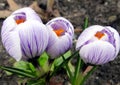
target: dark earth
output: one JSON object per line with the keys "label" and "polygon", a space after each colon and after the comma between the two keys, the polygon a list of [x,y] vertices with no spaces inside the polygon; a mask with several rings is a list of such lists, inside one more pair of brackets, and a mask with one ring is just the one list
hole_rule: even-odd
{"label": "dark earth", "polygon": [[[68,19],[73,25],[75,29],[81,29],[83,26],[85,17],[88,17],[89,19],[89,26],[97,24],[105,26],[105,25],[109,25],[113,27],[118,30],[119,34],[120,32],[120,0],[55,0],[54,6],[53,9],[58,9],[62,17],[64,17]],[[120,85],[120,56],[119,56],[113,61],[98,67],[97,69],[89,79],[87,80],[85,85]],[[7,76],[4,71],[0,70],[0,85],[17,85],[16,80],[17,82],[17,78],[15,75],[11,76]],[[2,45],[1,40],[0,43],[0,65],[12,65],[12,63],[10,61],[10,57],[5,50]],[[29,6],[32,2],[34,0],[14,0],[20,5],[25,6]],[[9,6],[8,5],[6,0],[0,0],[0,10],[8,9]],[[45,0],[38,0],[38,2],[39,6],[44,8],[46,5]],[[0,18],[0,26],[2,26],[3,18]],[[80,34],[79,32],[77,35]]]}

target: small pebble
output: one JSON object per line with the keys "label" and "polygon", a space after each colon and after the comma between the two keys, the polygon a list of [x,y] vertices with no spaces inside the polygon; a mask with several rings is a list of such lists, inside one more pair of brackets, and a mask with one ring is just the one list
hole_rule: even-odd
{"label": "small pebble", "polygon": [[108,20],[110,22],[112,22],[116,20],[117,18],[117,16],[115,15],[113,15],[109,17]]}
{"label": "small pebble", "polygon": [[1,9],[5,7],[5,3],[0,3],[0,9]]}

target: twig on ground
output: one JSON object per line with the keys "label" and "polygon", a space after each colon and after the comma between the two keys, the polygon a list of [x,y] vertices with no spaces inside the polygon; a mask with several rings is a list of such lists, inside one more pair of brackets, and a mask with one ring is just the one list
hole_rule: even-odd
{"label": "twig on ground", "polygon": [[[47,10],[43,10],[43,9],[39,7],[38,3],[36,0],[34,1],[33,2],[33,3],[27,7],[30,7],[38,13],[41,18],[41,19],[46,20],[48,20],[52,14],[54,17],[60,16],[59,11],[57,10],[53,10],[54,0],[47,0]],[[11,13],[18,9],[22,8],[23,7],[19,5],[13,0],[7,0],[8,6],[9,4],[9,8],[10,9],[0,10],[0,18],[4,18],[8,17]]]}

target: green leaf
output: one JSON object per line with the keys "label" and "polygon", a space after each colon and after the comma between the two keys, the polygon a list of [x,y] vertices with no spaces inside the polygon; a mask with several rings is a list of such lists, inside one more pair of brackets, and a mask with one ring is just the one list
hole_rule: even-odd
{"label": "green leaf", "polygon": [[49,57],[45,51],[40,57],[38,60],[40,65],[40,66],[44,66],[44,64],[48,62],[48,59]]}
{"label": "green leaf", "polygon": [[70,60],[68,63],[68,67],[69,66],[71,72],[74,73],[75,71],[75,69],[74,64],[73,66]]}
{"label": "green leaf", "polygon": [[10,71],[5,71],[5,73],[9,76],[10,76],[14,73],[8,72]]}
{"label": "green leaf", "polygon": [[77,83],[77,79],[81,70],[80,70],[82,66],[82,61],[80,57],[81,56],[77,56],[77,61],[75,69],[74,76],[72,81],[72,85],[80,85],[75,83]]}
{"label": "green leaf", "polygon": [[84,23],[84,27],[82,28],[86,29],[88,26],[88,21],[89,23],[88,17],[86,17]]}
{"label": "green leaf", "polygon": [[31,80],[27,82],[27,85],[46,85],[45,82],[46,82],[45,79],[42,79],[38,80]]}
{"label": "green leaf", "polygon": [[32,78],[36,78],[36,75],[35,74],[28,71],[16,68],[12,67],[0,66],[0,69],[4,69],[2,70],[8,71],[12,73],[26,77]]}
{"label": "green leaf", "polygon": [[[13,67],[19,69],[29,72],[35,75],[37,75],[37,72],[35,68],[32,63],[24,61],[17,61],[19,62],[15,62]],[[20,75],[19,75],[19,77],[25,77]]]}
{"label": "green leaf", "polygon": [[[55,66],[54,63],[54,61],[51,67],[53,71],[51,73],[49,78],[50,78],[61,68],[66,64],[68,64],[69,60],[77,55],[78,55],[79,51],[77,51],[75,52],[66,58],[65,58],[64,62],[61,62],[58,66]],[[63,59],[61,60],[63,61]],[[52,67],[53,65],[53,69]]]}
{"label": "green leaf", "polygon": [[[49,70],[54,71],[54,68],[57,67],[62,63],[63,63],[63,59],[61,55],[60,57],[56,58],[53,63],[52,62],[51,69]],[[65,59],[69,58],[71,55],[71,50],[68,51],[63,55]]]}
{"label": "green leaf", "polygon": [[13,66],[14,67],[19,69],[28,70],[29,70],[28,62],[22,61],[17,61],[19,62],[15,62]]}
{"label": "green leaf", "polygon": [[65,58],[66,59],[71,56],[72,52],[71,54],[71,50],[68,51],[63,55]]}
{"label": "green leaf", "polygon": [[35,72],[36,69],[35,68],[32,63],[31,63],[24,61],[17,61],[19,62],[15,62],[13,67],[20,69],[25,70],[29,72]]}
{"label": "green leaf", "polygon": [[32,72],[36,72],[36,70],[32,63],[28,63],[29,67]]}
{"label": "green leaf", "polygon": [[47,72],[49,69],[48,61],[49,57],[45,51],[40,57],[38,60],[38,62],[40,66],[43,70],[45,72]]}

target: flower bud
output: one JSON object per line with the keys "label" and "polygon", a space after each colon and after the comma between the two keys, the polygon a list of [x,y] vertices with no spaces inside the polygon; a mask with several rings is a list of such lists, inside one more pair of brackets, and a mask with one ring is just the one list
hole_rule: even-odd
{"label": "flower bud", "polygon": [[108,62],[114,60],[117,55],[118,55],[120,44],[120,40],[118,32],[113,28],[109,26],[102,26],[98,25],[94,25],[92,26],[91,26],[87,28],[83,31],[79,37],[76,45],[76,49],[79,50],[80,57],[82,58],[85,63],[89,63],[97,65],[100,65]]}
{"label": "flower bud", "polygon": [[22,58],[28,60],[29,58],[33,58],[37,56],[39,56],[43,53],[46,48],[48,44],[48,41],[49,37],[48,32],[45,25],[41,22],[41,20],[35,12],[30,8],[23,8],[21,9],[20,9],[11,14],[3,23],[2,28],[1,34],[2,40],[3,45],[9,54],[18,61]]}
{"label": "flower bud", "polygon": [[57,17],[59,18],[55,18],[48,22],[46,25],[48,27],[50,38],[49,36],[49,41],[47,42],[49,42],[46,52],[47,50],[47,53],[51,56],[49,57],[54,58],[60,56],[62,54],[63,54],[70,49],[72,45],[72,41],[74,33],[74,29],[72,24],[66,19],[62,17]]}

